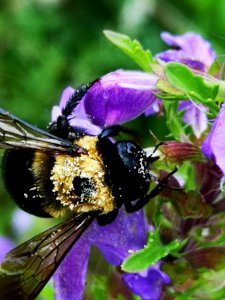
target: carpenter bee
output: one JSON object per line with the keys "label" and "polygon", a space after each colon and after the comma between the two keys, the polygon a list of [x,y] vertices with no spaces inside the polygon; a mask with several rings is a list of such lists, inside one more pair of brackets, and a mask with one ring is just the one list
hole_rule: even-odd
{"label": "carpenter bee", "polygon": [[149,186],[154,177],[149,170],[152,163],[156,158],[147,155],[139,145],[131,140],[124,140],[115,142],[112,138],[118,134],[121,129],[118,125],[106,128],[97,136],[88,135],[70,126],[69,117],[91,85],[79,87],[72,96],[56,121],[51,123],[47,132],[37,128],[0,109],[0,147],[6,149],[3,161],[3,175],[6,187],[19,207],[31,214],[41,217],[53,217],[66,216],[67,220],[25,242],[8,253],[1,265],[0,274],[0,299],[34,299],[43,288],[67,254],[95,217],[100,225],[109,224],[115,219],[119,208],[124,205],[127,212],[134,212],[143,207],[150,199],[160,193],[167,180],[175,171],[171,172],[163,181],[158,181],[154,189],[149,192]]}

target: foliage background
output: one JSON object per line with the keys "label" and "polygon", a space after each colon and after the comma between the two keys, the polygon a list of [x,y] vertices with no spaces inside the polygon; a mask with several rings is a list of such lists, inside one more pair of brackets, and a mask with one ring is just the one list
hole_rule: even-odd
{"label": "foliage background", "polygon": [[[50,118],[51,107],[59,101],[62,90],[69,85],[76,87],[83,83],[89,82],[106,73],[119,68],[128,69],[138,69],[135,65],[124,55],[106,40],[102,33],[103,29],[109,29],[123,33],[139,40],[145,48],[150,48],[154,54],[167,48],[160,39],[160,32],[167,31],[177,34],[181,34],[188,31],[198,32],[211,41],[218,54],[218,59],[222,60],[225,52],[225,38],[224,34],[225,24],[225,2],[221,0],[186,0],[182,1],[176,0],[101,0],[97,1],[79,0],[1,0],[0,5],[0,106],[23,119],[42,128],[46,128]],[[32,225],[23,235],[17,231],[11,220],[16,207],[5,190],[1,180],[0,185],[0,235],[8,235],[18,243],[51,225],[52,221],[33,218]],[[154,117],[148,119],[142,118],[131,125],[141,132],[142,126],[148,126],[159,138],[164,139],[167,131],[163,123],[160,128]],[[148,144],[148,140],[142,140],[143,145]]]}

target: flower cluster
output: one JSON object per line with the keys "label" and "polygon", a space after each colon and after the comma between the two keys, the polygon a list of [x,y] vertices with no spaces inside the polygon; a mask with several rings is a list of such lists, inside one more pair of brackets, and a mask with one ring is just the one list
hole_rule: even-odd
{"label": "flower cluster", "polygon": [[[75,118],[71,118],[70,125],[81,130],[87,134],[96,135],[100,133],[103,128],[124,123],[137,117],[145,111],[152,105],[156,98],[154,94],[157,77],[155,75],[136,71],[125,71],[119,70],[108,74],[99,79],[87,92],[73,112]],[[82,236],[65,259],[59,268],[54,277],[57,299],[70,299],[71,294],[76,295],[76,299],[81,299],[84,291],[87,266],[91,246],[97,247],[101,252],[105,258],[111,265],[120,266],[123,260],[128,256],[131,251],[136,251],[142,248],[146,245],[148,232],[148,227],[143,210],[132,214],[127,214],[123,207],[116,219],[112,224],[102,227],[95,222]],[[134,292],[146,299],[158,299],[163,284],[169,283],[169,277],[160,270],[160,265],[158,264],[143,272],[131,275],[126,273],[122,277],[127,286]],[[62,111],[70,97],[74,94],[75,90],[71,87],[67,87],[62,94],[59,106],[55,106],[52,111],[52,121],[55,121]]]}
{"label": "flower cluster", "polygon": [[[117,275],[125,288],[144,299],[173,299],[180,295],[196,299],[207,299],[209,293],[215,292],[215,297],[225,297],[224,288],[219,289],[225,258],[225,237],[224,232],[225,202],[222,188],[225,171],[225,142],[224,138],[225,128],[225,106],[219,104],[224,102],[223,83],[221,79],[219,66],[215,63],[216,55],[210,44],[199,35],[192,33],[177,36],[167,33],[162,33],[162,38],[172,49],[146,59],[146,53],[138,43],[140,56],[138,60],[147,72],[118,70],[103,76],[94,82],[72,113],[69,119],[72,127],[90,135],[97,135],[105,128],[115,125],[121,125],[138,117],[143,114],[147,117],[157,114],[158,118],[165,116],[171,139],[160,143],[154,153],[160,158],[154,163],[159,182],[175,164],[179,167],[176,178],[172,177],[160,195],[150,201],[150,210],[147,209],[147,218],[143,209],[129,215],[122,207],[114,223],[102,227],[95,222],[89,227],[66,257],[54,275],[54,283],[56,299],[69,300],[73,294],[74,299],[82,299],[84,292],[91,246],[98,248],[108,263],[117,267]],[[121,264],[134,252],[143,249],[148,242],[148,234],[154,228],[158,231],[161,244],[157,244],[155,253],[147,268],[129,273],[124,269],[120,269]],[[52,109],[52,121],[56,120],[75,91],[72,87],[67,87],[63,92],[59,105]],[[108,32],[108,38],[113,37],[113,42],[123,49],[121,35]],[[129,48],[129,56],[132,58],[132,43],[128,42],[124,47]],[[174,247],[173,240],[180,242],[183,248]],[[205,284],[209,282],[212,275],[213,286]],[[149,259],[143,255],[141,261]],[[136,51],[133,59],[137,62]],[[154,251],[154,241],[151,245]]]}

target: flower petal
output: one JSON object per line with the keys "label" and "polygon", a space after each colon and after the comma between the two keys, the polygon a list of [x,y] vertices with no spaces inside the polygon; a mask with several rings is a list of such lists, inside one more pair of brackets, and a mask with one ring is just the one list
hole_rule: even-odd
{"label": "flower petal", "polygon": [[151,267],[146,271],[141,273],[127,274],[123,274],[123,279],[126,284],[132,291],[134,293],[138,295],[143,299],[150,300],[156,300],[160,298],[162,286],[163,284],[167,284],[170,282],[170,278],[166,274],[159,270],[159,265],[161,264],[156,264],[155,266]]}
{"label": "flower petal", "polygon": [[53,106],[51,113],[51,121],[54,122],[56,121],[59,116],[60,116],[62,112],[59,106]]}
{"label": "flower petal", "polygon": [[75,91],[72,87],[69,86],[63,90],[59,104],[59,106],[53,106],[51,114],[51,120],[52,122],[56,121],[56,120],[62,113],[62,111],[65,107],[69,99],[71,98]]}
{"label": "flower petal", "polygon": [[86,236],[92,245],[96,246],[102,253],[108,262],[113,265],[120,265],[123,260],[128,256],[130,250],[137,250],[143,248],[146,243],[147,239],[148,228],[145,216],[143,210],[130,214],[126,213],[125,209],[121,208],[119,212],[117,217],[114,222],[108,225],[104,226],[99,226],[97,222],[93,223],[88,231]]}
{"label": "flower petal", "polygon": [[62,94],[59,105],[59,106],[62,111],[65,107],[69,99],[71,98],[75,91],[72,87],[68,86],[70,87],[65,88]]}
{"label": "flower petal", "polygon": [[[100,133],[100,128],[121,124],[131,120],[139,116],[151,106],[157,98],[153,95],[156,90],[155,84],[158,78],[155,75],[136,71],[126,71],[118,70],[102,77],[93,84],[70,115],[70,125],[77,129],[87,134],[96,135]],[[52,112],[52,121],[56,121],[57,117],[61,114],[68,101],[75,91],[72,87],[67,87],[62,94],[59,106],[54,106]]]}
{"label": "flower petal", "polygon": [[118,70],[104,76],[91,87],[87,92],[84,99],[85,107],[85,111],[95,125],[102,127],[106,127],[124,123],[137,117],[150,107],[156,98],[152,92],[156,91],[155,85],[158,78],[154,75],[142,72],[132,71],[134,72]]}
{"label": "flower petal", "polygon": [[57,299],[70,300],[72,294],[76,300],[82,299],[83,292],[85,284],[85,279],[89,254],[91,245],[95,246],[101,251],[103,255],[110,264],[115,265],[120,265],[123,259],[127,257],[129,250],[137,250],[145,246],[147,237],[148,227],[143,210],[141,210],[132,214],[127,214],[122,207],[115,221],[109,225],[103,226],[99,226],[97,222],[93,222],[68,254],[54,275],[54,281]]}
{"label": "flower petal", "polygon": [[156,114],[160,112],[161,108],[163,105],[162,100],[158,99],[157,98],[155,102],[154,100],[154,102],[150,107],[150,108],[145,111],[144,115],[146,116],[150,116]]}
{"label": "flower petal", "polygon": [[5,255],[15,246],[13,242],[10,240],[2,236],[0,236],[0,262],[4,259]]}
{"label": "flower petal", "polygon": [[225,138],[224,140],[225,132],[225,104],[223,104],[219,114],[218,115],[214,122],[210,132],[206,139],[205,140],[202,146],[202,150],[205,155],[210,158],[214,157],[216,161],[216,164],[220,167],[224,174],[225,174]]}
{"label": "flower petal", "polygon": [[[84,97],[78,104],[73,111],[69,117],[69,121],[70,125],[71,126],[78,131],[79,131],[85,134],[96,135],[98,135],[101,131],[101,129],[97,126],[91,123],[91,122],[85,111],[84,106]],[[58,117],[62,114],[62,110],[65,108],[66,104],[74,93],[76,91],[72,88],[70,87],[66,87],[68,88],[65,88],[62,94],[59,106],[54,106],[52,109],[52,116],[51,118],[52,122],[56,121]]]}
{"label": "flower petal", "polygon": [[207,108],[206,108],[202,105],[199,104],[198,106],[194,105],[191,101],[187,100],[189,101],[181,101],[179,105],[179,110],[185,109],[186,110],[184,116],[183,115],[183,120],[186,124],[190,124],[194,133],[197,138],[200,138],[201,134],[207,129],[208,123],[207,117],[206,114]]}
{"label": "flower petal", "polygon": [[24,211],[18,208],[19,209],[16,209],[13,215],[12,221],[13,229],[16,232],[20,234],[21,234],[30,229],[31,225],[33,221],[33,217],[31,214],[27,213]]}
{"label": "flower petal", "polygon": [[75,130],[80,131],[85,134],[93,135],[95,136],[101,133],[101,128],[98,126],[91,123],[89,119],[85,118],[73,118],[72,120],[71,118],[70,124]]}
{"label": "flower petal", "polygon": [[205,67],[204,64],[198,61],[190,59],[187,59],[186,53],[180,50],[169,50],[159,54],[158,55],[157,57],[166,62],[174,61],[182,63],[196,70],[204,71]]}
{"label": "flower petal", "polygon": [[196,69],[204,70],[203,65],[207,69],[211,66],[214,61],[216,57],[215,53],[212,49],[210,43],[204,39],[200,35],[193,33],[188,33],[181,35],[173,35],[167,32],[163,32],[160,37],[170,46],[178,48],[178,50],[170,50],[160,53],[157,57],[165,61],[179,61],[185,63],[185,59],[187,65]]}
{"label": "flower petal", "polygon": [[75,299],[79,300],[83,299],[83,293],[85,285],[86,274],[88,262],[90,251],[90,244],[87,243],[85,238],[82,236],[79,240],[67,255],[55,273],[53,279],[54,279],[55,295],[57,300],[68,300]]}

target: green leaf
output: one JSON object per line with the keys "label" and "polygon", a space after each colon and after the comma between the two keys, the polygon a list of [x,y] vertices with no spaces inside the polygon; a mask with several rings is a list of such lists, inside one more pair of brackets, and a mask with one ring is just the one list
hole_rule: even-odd
{"label": "green leaf", "polygon": [[177,89],[182,93],[187,95],[187,99],[191,99],[197,101],[195,102],[201,103],[210,108],[214,114],[218,113],[219,107],[215,103],[215,99],[218,93],[219,84],[213,82],[205,81],[201,75],[196,74],[192,72],[190,68],[180,63],[170,62],[165,65],[165,75],[170,84]]}
{"label": "green leaf", "polygon": [[216,96],[218,92],[218,84],[211,82],[207,82],[203,80],[202,76],[193,73],[190,68],[187,67],[187,66],[180,63],[170,62],[165,65],[165,74],[169,82],[174,86],[182,91],[186,93],[190,93],[194,95],[198,98],[204,101],[204,100],[211,99],[215,99]]}
{"label": "green leaf", "polygon": [[164,101],[164,106],[166,113],[166,119],[167,125],[173,138],[176,140],[180,140],[181,135],[185,135],[183,128],[182,117],[182,112],[180,113],[178,113],[178,103],[177,101],[171,102],[173,101]]}
{"label": "green leaf", "polygon": [[137,40],[132,40],[126,35],[121,34],[108,30],[104,30],[103,32],[104,34],[107,38],[109,40],[126,54],[137,64],[145,71],[147,72],[151,72],[152,70],[151,65],[153,62],[152,53],[148,50],[144,50],[141,45]]}
{"label": "green leaf", "polygon": [[187,241],[180,242],[176,240],[173,241],[166,245],[163,245],[160,240],[159,231],[160,230],[157,230],[149,233],[149,236],[147,244],[144,249],[134,253],[127,258],[122,264],[121,267],[123,271],[131,273],[139,272],[144,270],[158,262],[159,260],[163,258],[169,254],[176,256],[178,256],[178,251],[183,247],[186,242]]}
{"label": "green leaf", "polygon": [[187,98],[184,93],[180,90],[171,85],[167,80],[163,79],[159,79],[157,82],[156,86],[159,90],[163,92],[163,94],[157,96],[159,97],[166,100],[170,99],[175,100],[175,99],[178,100],[187,99]]}

